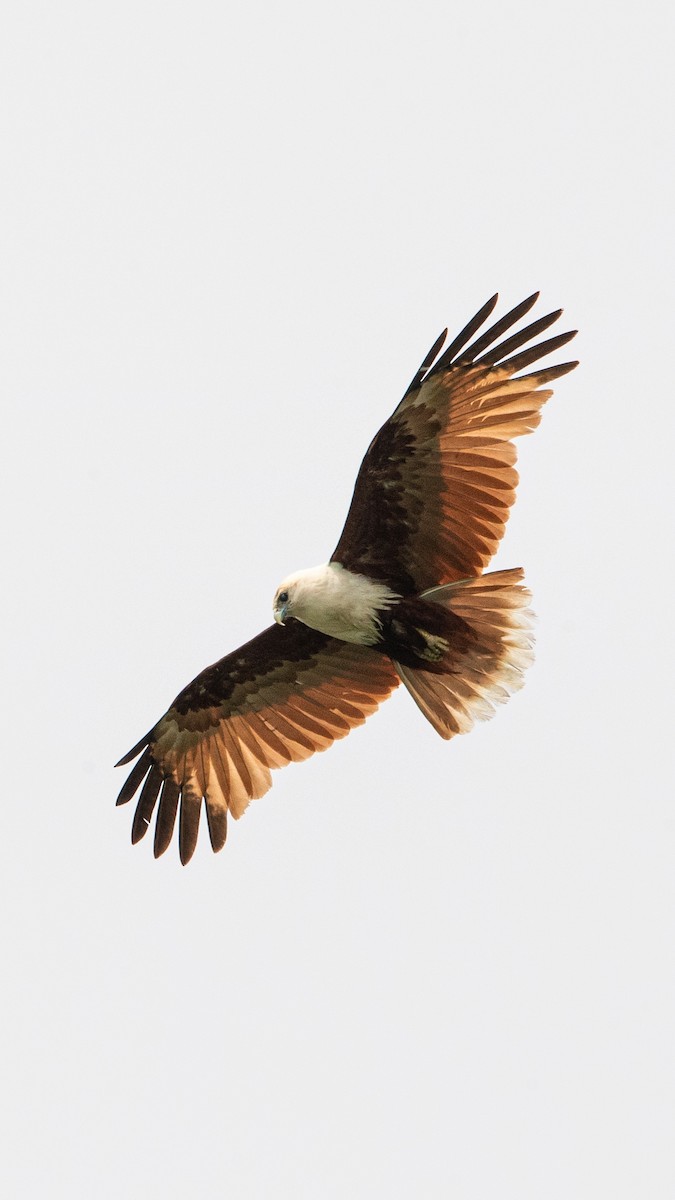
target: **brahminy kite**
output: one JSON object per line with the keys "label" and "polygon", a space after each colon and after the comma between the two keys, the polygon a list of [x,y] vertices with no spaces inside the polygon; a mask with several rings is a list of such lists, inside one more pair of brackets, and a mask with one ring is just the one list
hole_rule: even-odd
{"label": "brahminy kite", "polygon": [[434,343],[396,409],[372,441],[363,459],[343,533],[328,563],[289,575],[275,591],[273,625],[201,673],[175,699],[167,712],[117,765],[138,759],[116,801],[125,805],[143,784],[132,825],[132,842],[144,837],[157,805],[153,853],[160,856],[170,844],[179,809],[179,853],[185,865],[195,851],[203,800],[213,851],[225,845],[228,813],[237,818],[271,787],[271,770],[311,756],[365,721],[402,681],[432,727],[446,740],[493,715],[495,705],[519,687],[532,656],[531,611],[521,568],[483,574],[502,537],[517,484],[515,437],[531,432],[539,424],[542,406],[552,393],[545,385],[573,370],[576,361],[520,373],[567,343],[576,330],[531,343],[560,317],[560,309],[509,333],[538,300],[536,292],[475,338],[498,302],[495,294],[444,350],[447,329]]}

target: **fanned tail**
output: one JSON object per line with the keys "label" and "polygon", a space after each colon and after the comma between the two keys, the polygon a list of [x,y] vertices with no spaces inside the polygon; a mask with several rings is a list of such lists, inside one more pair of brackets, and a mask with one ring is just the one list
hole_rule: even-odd
{"label": "fanned tail", "polygon": [[443,673],[421,670],[395,663],[398,674],[420,709],[440,735],[447,739],[470,730],[476,720],[486,720],[494,715],[496,704],[504,702],[523,685],[523,673],[533,660],[533,614],[528,606],[532,597],[523,583],[523,570],[519,569],[495,572],[434,588],[422,593],[421,599],[437,604],[461,618],[471,629],[475,638],[463,641],[455,655],[450,651],[448,671]]}

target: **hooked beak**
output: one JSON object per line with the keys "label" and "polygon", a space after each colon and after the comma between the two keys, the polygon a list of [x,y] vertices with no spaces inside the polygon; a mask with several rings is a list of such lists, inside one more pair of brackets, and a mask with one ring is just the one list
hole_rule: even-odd
{"label": "hooked beak", "polygon": [[287,614],[287,605],[285,604],[280,607],[274,609],[274,619],[276,623],[283,626],[285,622],[285,618]]}

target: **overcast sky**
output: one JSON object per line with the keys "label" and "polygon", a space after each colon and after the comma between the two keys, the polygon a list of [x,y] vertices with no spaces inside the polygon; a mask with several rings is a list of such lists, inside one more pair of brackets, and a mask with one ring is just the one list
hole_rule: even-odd
{"label": "overcast sky", "polygon": [[[459,1200],[574,1200],[675,1194],[672,701],[672,385],[669,379],[673,321],[672,15],[664,4],[418,3],[22,3],[10,3],[0,43],[2,509],[4,517],[2,999],[0,1191],[11,1197],[455,1198]],[[444,744],[401,689],[365,726],[324,754],[275,774],[273,790],[231,826],[226,850],[214,857],[204,836],[188,869],[174,846],[156,863],[150,842],[130,847],[131,808],[113,808],[123,776],[111,766],[156,720],[195,673],[269,624],[274,588],[288,572],[327,559],[337,541],[362,455],[441,328],[455,332],[496,289],[504,310],[541,287],[540,313],[563,304],[581,368],[558,383],[539,430],[521,445],[519,498],[494,566],[525,566],[537,613],[537,657],[522,693],[473,734]]]}

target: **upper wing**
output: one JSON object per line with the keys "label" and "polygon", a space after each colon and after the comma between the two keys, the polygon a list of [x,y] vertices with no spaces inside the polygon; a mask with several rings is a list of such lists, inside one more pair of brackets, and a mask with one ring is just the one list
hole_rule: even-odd
{"label": "upper wing", "polygon": [[385,580],[403,595],[480,574],[495,552],[505,528],[518,480],[514,437],[530,432],[539,424],[541,407],[553,392],[541,386],[571,371],[577,362],[568,362],[523,375],[517,373],[569,341],[576,331],[567,332],[522,349],[558,319],[562,310],[550,313],[510,336],[500,340],[536,302],[536,292],[466,346],[496,306],[495,294],[437,359],[447,334],[442,334],[426,357],[395,412],[374,438],[361,465],[345,527],[331,559],[354,571]]}
{"label": "upper wing", "polygon": [[119,794],[117,804],[127,803],[143,783],[132,826],[132,842],[144,836],[159,798],[154,844],[155,857],[164,852],[170,843],[180,801],[179,842],[181,862],[188,862],[196,846],[202,797],[205,801],[210,840],[214,851],[221,850],[227,836],[227,811],[239,818],[252,798],[262,797],[271,785],[270,769],[309,757],[363,722],[400,682],[390,660],[367,647],[347,644],[317,632],[294,620],[283,626],[274,625],[203,672],[181,692],[163,718],[117,765],[125,765],[141,754]]}

